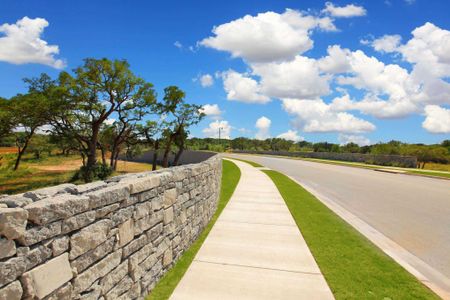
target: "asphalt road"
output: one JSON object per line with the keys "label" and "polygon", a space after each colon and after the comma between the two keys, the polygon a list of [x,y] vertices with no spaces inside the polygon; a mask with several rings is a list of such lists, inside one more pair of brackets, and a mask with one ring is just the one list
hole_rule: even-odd
{"label": "asphalt road", "polygon": [[272,157],[243,155],[232,154],[232,156],[257,162],[267,167],[281,172],[303,182],[340,205],[416,256],[448,278],[450,278],[450,180],[445,180],[399,174],[391,174],[364,169],[305,161]]}

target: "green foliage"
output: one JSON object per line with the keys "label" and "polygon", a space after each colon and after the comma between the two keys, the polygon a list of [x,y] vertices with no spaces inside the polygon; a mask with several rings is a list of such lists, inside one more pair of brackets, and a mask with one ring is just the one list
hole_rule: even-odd
{"label": "green foliage", "polygon": [[265,172],[269,175],[276,185],[285,201],[334,295],[337,300],[342,299],[440,299],[414,277],[369,241],[351,226],[336,215],[317,199],[299,185],[281,173],[270,170]]}
{"label": "green foliage", "polygon": [[39,134],[32,137],[30,141],[29,146],[27,150],[28,153],[33,153],[35,159],[40,159],[43,153],[45,153],[50,156],[52,151],[55,147],[55,145],[50,142],[50,137],[46,135]]}
{"label": "green foliage", "polygon": [[91,182],[94,180],[98,179],[102,180],[106,179],[111,175],[113,171],[111,167],[105,164],[97,163],[92,166],[93,167],[86,166],[82,166],[74,175],[72,179],[72,181],[76,181],[81,179],[85,181],[86,182]]}

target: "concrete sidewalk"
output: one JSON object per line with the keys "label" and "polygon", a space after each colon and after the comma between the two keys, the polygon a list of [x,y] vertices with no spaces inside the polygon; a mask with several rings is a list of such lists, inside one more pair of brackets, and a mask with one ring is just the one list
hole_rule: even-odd
{"label": "concrete sidewalk", "polygon": [[219,218],[184,276],[171,296],[171,300],[231,299],[235,300],[244,299],[334,299],[332,294],[285,203],[271,179],[260,170],[246,163],[232,160],[242,172],[240,181],[231,199]]}

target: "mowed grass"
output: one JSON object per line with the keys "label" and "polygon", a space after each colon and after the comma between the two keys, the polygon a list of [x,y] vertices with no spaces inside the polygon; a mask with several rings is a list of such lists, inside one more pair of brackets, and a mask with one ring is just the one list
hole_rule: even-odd
{"label": "mowed grass", "polygon": [[[64,183],[70,182],[76,172],[83,163],[79,155],[58,155],[54,154],[50,156],[46,155],[40,159],[36,159],[30,154],[25,154],[18,170],[14,171],[13,166],[16,157],[15,153],[3,151],[0,162],[0,194],[15,194],[40,188],[52,186]],[[112,176],[127,173],[133,173],[147,171],[151,170],[152,164],[131,162],[118,161],[117,171],[112,174]],[[77,181],[76,184],[83,183],[82,181]]]}
{"label": "mowed grass", "polygon": [[336,299],[440,299],[435,294],[357,231],[329,209],[316,198],[295,182],[281,173],[271,170],[264,171],[275,183],[295,220],[333,293]]}
{"label": "mowed grass", "polygon": [[199,236],[195,242],[191,245],[189,249],[185,251],[173,267],[173,268],[168,271],[157,284],[151,293],[145,300],[164,300],[169,298],[190,265],[212,228],[221,213],[231,197],[240,179],[241,173],[238,167],[232,162],[227,160],[223,160],[223,169],[222,173],[220,197],[217,209],[211,220]]}

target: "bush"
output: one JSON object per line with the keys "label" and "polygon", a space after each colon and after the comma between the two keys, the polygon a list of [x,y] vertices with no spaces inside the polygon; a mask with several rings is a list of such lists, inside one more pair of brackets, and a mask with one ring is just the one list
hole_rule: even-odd
{"label": "bush", "polygon": [[103,180],[107,178],[111,175],[113,171],[111,167],[105,164],[96,163],[90,170],[87,166],[82,166],[75,174],[72,179],[72,181],[74,181],[82,179],[86,182],[91,182],[96,179],[98,179]]}

